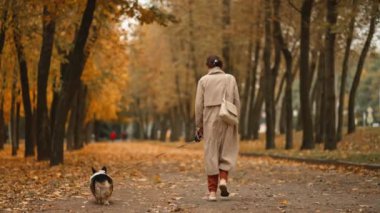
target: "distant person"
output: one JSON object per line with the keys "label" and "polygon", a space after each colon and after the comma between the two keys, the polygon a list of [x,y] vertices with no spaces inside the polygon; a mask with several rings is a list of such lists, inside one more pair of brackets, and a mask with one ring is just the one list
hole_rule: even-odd
{"label": "distant person", "polygon": [[109,136],[110,140],[113,141],[116,139],[117,135],[115,131],[114,130],[112,131],[111,132]]}
{"label": "distant person", "polygon": [[196,140],[204,136],[204,152],[205,168],[208,179],[208,201],[216,201],[216,194],[219,181],[219,188],[221,191],[221,198],[229,198],[229,193],[227,189],[228,173],[235,165],[237,160],[239,146],[238,141],[238,129],[237,125],[231,125],[222,120],[219,115],[223,98],[227,101],[234,104],[237,109],[236,115],[238,120],[239,116],[240,100],[236,81],[234,76],[225,73],[222,69],[224,64],[218,56],[211,56],[207,58],[206,64],[208,68],[208,74],[203,77],[198,81],[195,105],[196,131]]}

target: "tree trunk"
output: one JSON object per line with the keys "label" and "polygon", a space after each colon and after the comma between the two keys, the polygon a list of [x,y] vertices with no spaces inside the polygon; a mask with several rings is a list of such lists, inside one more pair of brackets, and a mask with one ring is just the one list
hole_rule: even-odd
{"label": "tree trunk", "polygon": [[229,29],[230,31],[231,17],[231,0],[223,0],[223,13],[222,20],[223,40],[222,53],[224,61],[224,71],[227,73],[234,74],[232,68],[231,69],[232,66],[230,56],[230,48],[231,44],[230,39],[230,34]]}
{"label": "tree trunk", "polygon": [[83,148],[85,136],[85,130],[84,121],[86,113],[86,104],[87,88],[82,82],[80,88],[76,93],[74,97],[73,102],[71,106],[71,110],[69,124],[67,131],[67,149],[70,150],[77,150]]}
{"label": "tree trunk", "polygon": [[161,115],[160,124],[160,141],[165,142],[166,140],[166,134],[168,129],[167,120],[167,116],[166,114],[162,116]]}
{"label": "tree trunk", "polygon": [[274,81],[274,74],[271,68],[271,52],[272,44],[271,46],[272,41],[271,36],[272,38],[271,19],[272,14],[271,11],[271,6],[269,1],[264,1],[264,12],[265,16],[264,21],[264,29],[265,35],[264,39],[265,41],[263,57],[264,62],[265,82],[265,91],[264,89],[265,97],[265,102],[266,124],[266,149],[271,149],[275,148],[275,143],[274,139],[275,135],[275,120],[274,113],[275,109],[274,104],[274,87],[273,89]]}
{"label": "tree trunk", "polygon": [[282,97],[281,104],[281,111],[279,123],[279,128],[280,134],[285,134],[286,132],[286,98],[286,94]]}
{"label": "tree trunk", "polygon": [[192,120],[188,120],[185,124],[185,141],[192,141],[194,138],[194,128],[195,130],[194,122],[195,124],[194,119],[190,119]]}
{"label": "tree trunk", "polygon": [[94,126],[94,122],[90,121],[86,123],[85,128],[85,137],[84,139],[86,144],[90,144],[88,143],[92,142],[92,135]]}
{"label": "tree trunk", "polygon": [[51,145],[50,128],[48,115],[47,100],[47,87],[50,68],[53,45],[55,30],[55,15],[48,10],[48,6],[45,5],[43,9],[43,33],[42,44],[40,53],[40,57],[38,67],[37,98],[37,160],[48,160],[50,157]]}
{"label": "tree trunk", "polygon": [[16,135],[18,130],[16,127],[16,103],[14,98],[12,97],[11,109],[10,122],[9,129],[10,127],[10,132],[11,132],[10,136],[12,147],[12,156],[16,156],[17,154],[18,148],[16,139]]}
{"label": "tree trunk", "polygon": [[[4,48],[7,25],[6,23],[8,16],[8,12],[11,0],[7,0],[4,4],[3,10],[1,16],[0,36],[0,66],[1,64],[2,56],[3,48]],[[1,94],[0,107],[0,150],[3,149],[4,145],[6,141],[5,129],[4,112],[3,106],[4,104],[4,98],[3,94],[5,89],[5,80],[6,78],[4,73],[3,75],[3,87],[2,85],[0,96]]]}
{"label": "tree trunk", "polygon": [[65,73],[67,73],[64,80],[62,84],[62,88],[59,100],[57,106],[56,116],[54,124],[53,134],[52,141],[52,154],[51,158],[50,165],[57,165],[63,162],[63,146],[65,129],[65,125],[70,107],[72,101],[75,93],[80,87],[80,78],[82,74],[85,64],[85,60],[86,56],[84,50],[89,33],[90,27],[91,26],[96,5],[96,0],[88,0],[83,15],[80,27],[78,32],[76,38],[73,50],[69,54],[68,59],[68,63],[65,69]]}
{"label": "tree trunk", "polygon": [[280,48],[285,59],[286,65],[286,69],[285,76],[286,80],[285,99],[285,111],[284,109],[286,123],[285,124],[286,138],[285,149],[292,149],[293,145],[292,139],[293,137],[292,131],[293,131],[292,125],[293,121],[292,110],[292,56],[283,38],[282,33],[280,18],[279,12],[280,6],[280,0],[273,0],[274,12],[274,34]]}
{"label": "tree trunk", "polygon": [[192,0],[188,0],[189,10],[188,14],[189,18],[188,28],[189,32],[189,38],[188,42],[189,46],[189,56],[190,58],[188,66],[192,71],[193,73],[194,81],[197,82],[201,77],[196,68],[195,48],[195,46],[194,31],[196,30],[194,26],[194,19],[193,15],[194,7],[193,5],[194,1]]}
{"label": "tree trunk", "polygon": [[[322,58],[320,56],[322,51],[318,51],[320,52],[315,56],[313,56],[319,58],[315,61],[318,61],[318,65],[316,71],[316,78],[314,82],[311,86],[311,90],[310,99],[311,107],[313,110],[317,97],[317,93],[318,85],[320,82],[319,75],[320,67],[319,69],[320,63],[319,59],[320,60],[324,60],[324,58],[320,59]],[[314,122],[313,123],[315,124],[314,127],[318,124]]]}
{"label": "tree trunk", "polygon": [[181,135],[182,128],[181,121],[178,119],[180,115],[178,111],[178,107],[175,107],[174,109],[170,111],[170,128],[171,130],[170,141],[175,142],[175,141],[179,141],[179,139]]}
{"label": "tree trunk", "polygon": [[[50,109],[50,126],[51,134],[50,132],[51,137],[53,136],[55,120],[58,103],[60,96],[60,88],[57,87],[57,85],[58,77],[55,77],[53,81],[53,88],[52,86],[53,92],[53,98]],[[67,65],[66,61],[61,61],[60,66],[60,70],[59,81],[62,82],[64,81],[65,77],[65,70],[67,66]],[[63,56],[66,58],[68,57],[65,51],[57,44],[55,44],[56,49],[59,55]]]}
{"label": "tree trunk", "polygon": [[16,95],[17,89],[17,74],[15,71],[13,75],[13,80],[11,92],[11,103],[10,122],[10,126],[9,124],[10,132],[10,136],[12,147],[12,156],[16,156],[17,154],[16,132],[16,105],[17,93]]}
{"label": "tree trunk", "polygon": [[189,98],[188,98],[184,106],[186,107],[185,112],[184,121],[184,125],[185,131],[184,129],[185,137],[185,141],[190,141],[194,139],[194,132],[195,128],[194,123],[194,116],[191,116],[191,102]]}
{"label": "tree trunk", "polygon": [[[296,63],[291,62],[293,61],[293,57],[294,56],[290,55],[292,61],[290,62],[292,63],[291,72],[289,79],[288,78],[286,70],[285,73],[284,78],[285,90],[285,94],[283,97],[283,99],[281,105],[283,109],[281,111],[282,114],[280,120],[280,133],[282,134],[286,133],[286,126],[285,128],[286,122],[286,100],[287,96],[286,95],[286,89],[288,84],[290,86],[290,90],[292,88],[292,84],[296,76],[299,69],[299,65],[298,67],[300,57],[298,55]],[[289,64],[289,59],[286,58],[289,56],[284,57],[286,62],[287,60]],[[294,122],[292,121],[292,125],[293,127]],[[293,108],[291,113],[293,114],[293,110]],[[297,119],[297,123],[299,120],[301,119]],[[293,116],[292,114],[292,119],[293,120]],[[300,116],[296,117],[299,118],[299,117]],[[297,128],[296,128],[297,130],[299,129]],[[286,85],[285,83],[286,81]]]}
{"label": "tree trunk", "polygon": [[[195,37],[194,32],[195,31],[193,13],[194,10],[193,5],[193,0],[189,0],[190,5],[189,8],[189,38],[190,38],[189,42],[190,58],[188,66],[189,66],[189,69],[193,71],[194,78],[194,82],[197,83],[201,77],[201,76],[198,72],[196,58],[195,44],[194,37]],[[190,101],[191,97],[186,97],[183,106],[185,111],[184,115],[185,129],[185,140],[191,140],[193,137],[194,130],[195,128],[193,127],[194,121],[194,116],[191,115],[192,102]]]}
{"label": "tree trunk", "polygon": [[[15,125],[16,115],[15,117],[16,106],[14,94],[13,90],[12,92],[11,104],[10,119],[9,126],[10,132],[10,139],[12,147],[12,156],[16,156],[17,154],[17,152],[15,140]],[[0,143],[0,149],[2,148]]]}
{"label": "tree trunk", "polygon": [[183,98],[181,97],[186,95],[180,90],[179,76],[176,73],[175,80],[176,84],[177,100],[178,98],[179,111],[182,118],[185,129],[184,134],[185,132],[185,141],[191,141],[193,138],[194,130],[195,128],[193,127],[194,121],[194,116],[191,116],[191,102],[187,94],[186,94],[187,97]]}
{"label": "tree trunk", "polygon": [[153,116],[152,127],[150,133],[150,138],[148,139],[153,140],[158,140],[157,133],[159,125],[159,118],[158,114],[156,114]]}
{"label": "tree trunk", "polygon": [[19,147],[19,127],[20,109],[20,104],[18,101],[12,108],[14,107],[15,108],[15,112],[12,113],[11,118],[12,120],[11,125],[10,129],[11,127],[12,147],[12,156],[17,156],[17,152]]}
{"label": "tree trunk", "polygon": [[34,155],[34,149],[33,132],[32,134],[33,126],[33,116],[31,102],[29,92],[29,88],[28,71],[24,49],[24,47],[21,42],[21,37],[20,30],[18,24],[18,18],[15,10],[13,14],[14,27],[15,29],[13,33],[15,46],[18,60],[20,72],[20,78],[22,93],[22,97],[25,116],[25,157]]}
{"label": "tree trunk", "polygon": [[74,99],[72,103],[70,108],[69,121],[66,132],[66,144],[67,150],[74,150],[74,134],[76,127],[77,129],[76,122],[76,116],[78,107],[77,106],[77,101],[78,92],[74,95]]}
{"label": "tree trunk", "polygon": [[4,4],[4,5],[1,17],[0,35],[0,57],[2,54],[5,42],[6,31],[7,27],[6,20],[7,22],[9,8],[11,0],[6,0]]}
{"label": "tree trunk", "polygon": [[279,84],[275,99],[275,103],[276,107],[278,105],[280,100],[281,100],[283,88],[284,88],[286,77],[286,71],[282,76],[280,82],[280,84]]}
{"label": "tree trunk", "polygon": [[318,72],[318,80],[316,86],[315,84],[316,90],[316,103],[315,124],[315,135],[316,143],[321,143],[325,141],[326,123],[326,98],[325,84],[326,80],[325,73],[325,54],[323,50],[320,53],[319,57]]}
{"label": "tree trunk", "polygon": [[[308,86],[309,85],[309,97],[311,100],[312,92],[311,91],[314,80],[314,78],[316,71],[318,55],[318,51],[314,50],[312,50],[311,53],[310,71]],[[312,104],[310,107],[312,108]],[[321,36],[320,38],[322,38]],[[311,101],[310,102],[311,104]]]}
{"label": "tree trunk", "polygon": [[[293,119],[292,100],[292,88],[291,80],[289,80],[290,72],[291,71],[287,71],[287,81],[285,95],[285,115],[286,119],[285,130],[286,138],[285,149],[292,149],[293,147]],[[290,61],[288,62],[287,63],[287,70],[291,70],[291,59],[287,59]]]}
{"label": "tree trunk", "polygon": [[252,133],[252,138],[255,140],[259,138],[259,132],[261,121],[262,109],[264,102],[265,79],[265,73],[263,69],[261,72],[259,85],[259,89],[257,93],[256,98],[252,112],[252,130],[251,135]]}
{"label": "tree trunk", "polygon": [[[260,33],[261,33],[262,16],[261,12],[257,12],[256,23],[255,27],[256,29],[256,37],[255,42],[254,59],[253,64],[251,67],[250,75],[249,90],[249,94],[247,106],[247,115],[245,116],[247,119],[247,124],[245,136],[244,135],[245,139],[254,139],[253,135],[255,123],[259,126],[259,121],[254,120],[255,114],[259,113],[256,117],[260,117],[261,112],[255,112],[254,109],[256,105],[257,98],[256,94],[257,74],[258,66],[260,61],[261,41]],[[262,100],[261,102],[259,111],[260,110],[261,111]],[[252,3],[252,7],[254,7],[253,1]],[[258,132],[258,127],[257,130]]]}
{"label": "tree trunk", "polygon": [[77,106],[76,123],[76,127],[74,130],[74,149],[77,150],[83,148],[84,144],[84,136],[85,130],[84,121],[86,116],[87,100],[87,88],[82,82],[77,98]]}
{"label": "tree trunk", "polygon": [[[56,114],[56,110],[59,98],[59,93],[55,87],[55,85],[53,85],[53,97],[50,109],[50,135],[52,136],[54,125]],[[55,80],[54,83],[52,84],[55,84]]]}
{"label": "tree trunk", "polygon": [[[32,132],[33,149],[35,150],[37,145],[36,143],[37,139],[37,131],[36,127],[38,126],[36,126],[37,120],[36,107],[32,107],[32,121],[33,123],[31,132]],[[32,105],[32,106],[36,106],[36,101],[33,100]]]}
{"label": "tree trunk", "polygon": [[378,14],[378,9],[379,1],[377,0],[373,0],[372,3],[372,13],[370,22],[369,31],[364,45],[360,55],[359,58],[354,78],[351,88],[349,96],[348,117],[348,134],[355,132],[355,102],[356,94],[360,81],[361,75],[367,54],[368,53],[373,36],[376,30],[376,21]]}
{"label": "tree trunk", "polygon": [[271,94],[274,96],[270,98],[273,106],[272,107],[273,120],[274,130],[274,138],[276,133],[278,125],[277,124],[279,121],[277,114],[277,111],[279,111],[279,109],[275,101],[276,93],[275,93],[277,77],[278,76],[281,60],[281,46],[279,42],[276,38],[279,33],[277,32],[278,28],[275,27],[275,19],[272,19],[273,28],[272,33],[274,44],[274,60],[272,70]]}
{"label": "tree trunk", "polygon": [[326,52],[325,50],[326,82],[325,86],[326,96],[326,117],[323,119],[327,119],[326,124],[326,134],[325,149],[330,150],[336,149],[336,111],[335,107],[336,103],[335,90],[335,42],[336,34],[334,28],[336,24],[337,20],[337,0],[328,0],[327,3],[327,18],[328,25],[326,34],[325,38],[326,42],[325,46]]}
{"label": "tree trunk", "polygon": [[346,82],[348,70],[348,65],[351,48],[351,44],[353,39],[353,35],[355,23],[356,14],[357,6],[357,0],[353,0],[352,3],[352,11],[351,18],[349,24],[349,29],[346,40],[346,43],[344,55],[342,67],[342,72],[340,88],[339,100],[338,119],[337,135],[337,139],[338,143],[342,138],[343,130],[343,117],[344,105],[344,101],[346,86]]}
{"label": "tree trunk", "polygon": [[300,115],[302,120],[302,128],[303,132],[302,143],[301,149],[313,149],[315,145],[313,135],[313,125],[312,121],[309,94],[310,87],[309,84],[311,76],[310,75],[309,55],[310,43],[310,25],[311,13],[314,1],[315,0],[304,0],[302,5],[301,14],[301,31],[300,54],[300,101],[300,105],[301,111]]}
{"label": "tree trunk", "polygon": [[136,108],[136,109],[138,112],[138,123],[140,128],[139,129],[139,139],[143,139],[143,140],[147,139],[147,126],[145,118],[145,114],[147,110],[141,109],[139,104]]}
{"label": "tree trunk", "polygon": [[[96,117],[94,115],[93,124],[94,128],[93,129],[94,139],[95,141],[99,141],[100,139],[100,122],[94,118]],[[131,136],[132,138],[132,133]]]}
{"label": "tree trunk", "polygon": [[4,145],[6,141],[6,131],[4,131],[5,129],[4,111],[3,106],[3,101],[1,101],[0,106],[0,150],[4,149]]}
{"label": "tree trunk", "polygon": [[2,80],[2,84],[0,92],[0,128],[0,150],[4,149],[4,145],[6,142],[6,132],[5,128],[6,126],[4,116],[4,95],[3,95],[6,88],[6,79],[4,74],[4,78]]}
{"label": "tree trunk", "polygon": [[[256,100],[257,102],[256,89],[257,73],[258,65],[260,58],[260,49],[261,49],[259,36],[256,40],[255,51],[254,62],[251,73],[251,77],[249,97],[247,105],[248,109],[247,117],[248,119],[246,134],[245,139],[252,139],[253,137],[254,122],[255,122],[254,118],[255,110],[254,112],[255,104]],[[258,110],[261,110],[261,106],[260,109]]]}
{"label": "tree trunk", "polygon": [[247,133],[247,127],[248,123],[249,113],[250,100],[252,97],[250,94],[252,87],[251,83],[254,76],[252,74],[252,66],[253,44],[253,39],[252,41],[253,33],[253,24],[250,25],[252,25],[249,30],[248,43],[248,57],[246,71],[246,76],[244,86],[244,90],[242,90],[241,97],[241,112],[239,124],[240,132],[241,136],[243,140],[246,139]]}
{"label": "tree trunk", "polygon": [[4,94],[3,96],[6,86],[6,80],[5,75],[2,81],[2,85],[3,84],[1,88],[0,95],[1,95],[0,100],[0,150],[4,149],[4,145],[7,141],[7,134],[5,121],[4,116]]}
{"label": "tree trunk", "polygon": [[16,104],[16,118],[15,135],[15,139],[16,147],[17,151],[19,147],[19,136],[20,130],[19,126],[20,122],[20,114],[21,104],[22,103],[18,102]]}

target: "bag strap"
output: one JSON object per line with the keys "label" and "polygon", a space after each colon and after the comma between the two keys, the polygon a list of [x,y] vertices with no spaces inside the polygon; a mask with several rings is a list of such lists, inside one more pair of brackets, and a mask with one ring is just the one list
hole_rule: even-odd
{"label": "bag strap", "polygon": [[227,83],[228,79],[228,74],[225,74],[225,79],[226,77],[225,84],[224,93],[223,97],[223,101],[225,101],[226,94],[227,92],[227,87],[228,89],[227,85],[228,81]]}

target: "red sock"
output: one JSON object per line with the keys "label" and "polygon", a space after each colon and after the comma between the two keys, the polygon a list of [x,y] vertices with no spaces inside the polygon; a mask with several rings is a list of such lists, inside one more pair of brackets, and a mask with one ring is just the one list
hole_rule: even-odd
{"label": "red sock", "polygon": [[215,192],[217,191],[218,181],[218,176],[220,175],[209,175],[208,178],[208,188],[209,192]]}
{"label": "red sock", "polygon": [[220,168],[219,172],[220,171],[219,173],[220,179],[226,179],[224,180],[228,181],[228,171],[222,170]]}

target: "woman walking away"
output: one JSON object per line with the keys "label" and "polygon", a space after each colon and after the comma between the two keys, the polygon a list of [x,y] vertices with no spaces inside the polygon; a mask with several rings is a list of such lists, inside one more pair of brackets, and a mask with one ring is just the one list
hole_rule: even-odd
{"label": "woman walking away", "polygon": [[[219,188],[221,191],[221,198],[229,198],[229,193],[227,189],[228,173],[235,165],[237,159],[239,146],[238,141],[238,129],[237,122],[240,112],[240,100],[236,81],[233,75],[223,73],[223,63],[218,56],[211,56],[207,58],[206,64],[209,69],[208,74],[203,77],[198,81],[195,105],[196,131],[196,140],[204,136],[204,152],[205,168],[208,179],[208,189],[209,193],[208,198],[209,201],[216,201],[216,194],[219,181]],[[222,117],[222,111],[227,108],[226,112],[232,112],[232,116],[237,116],[232,118],[236,122],[230,122]]]}

